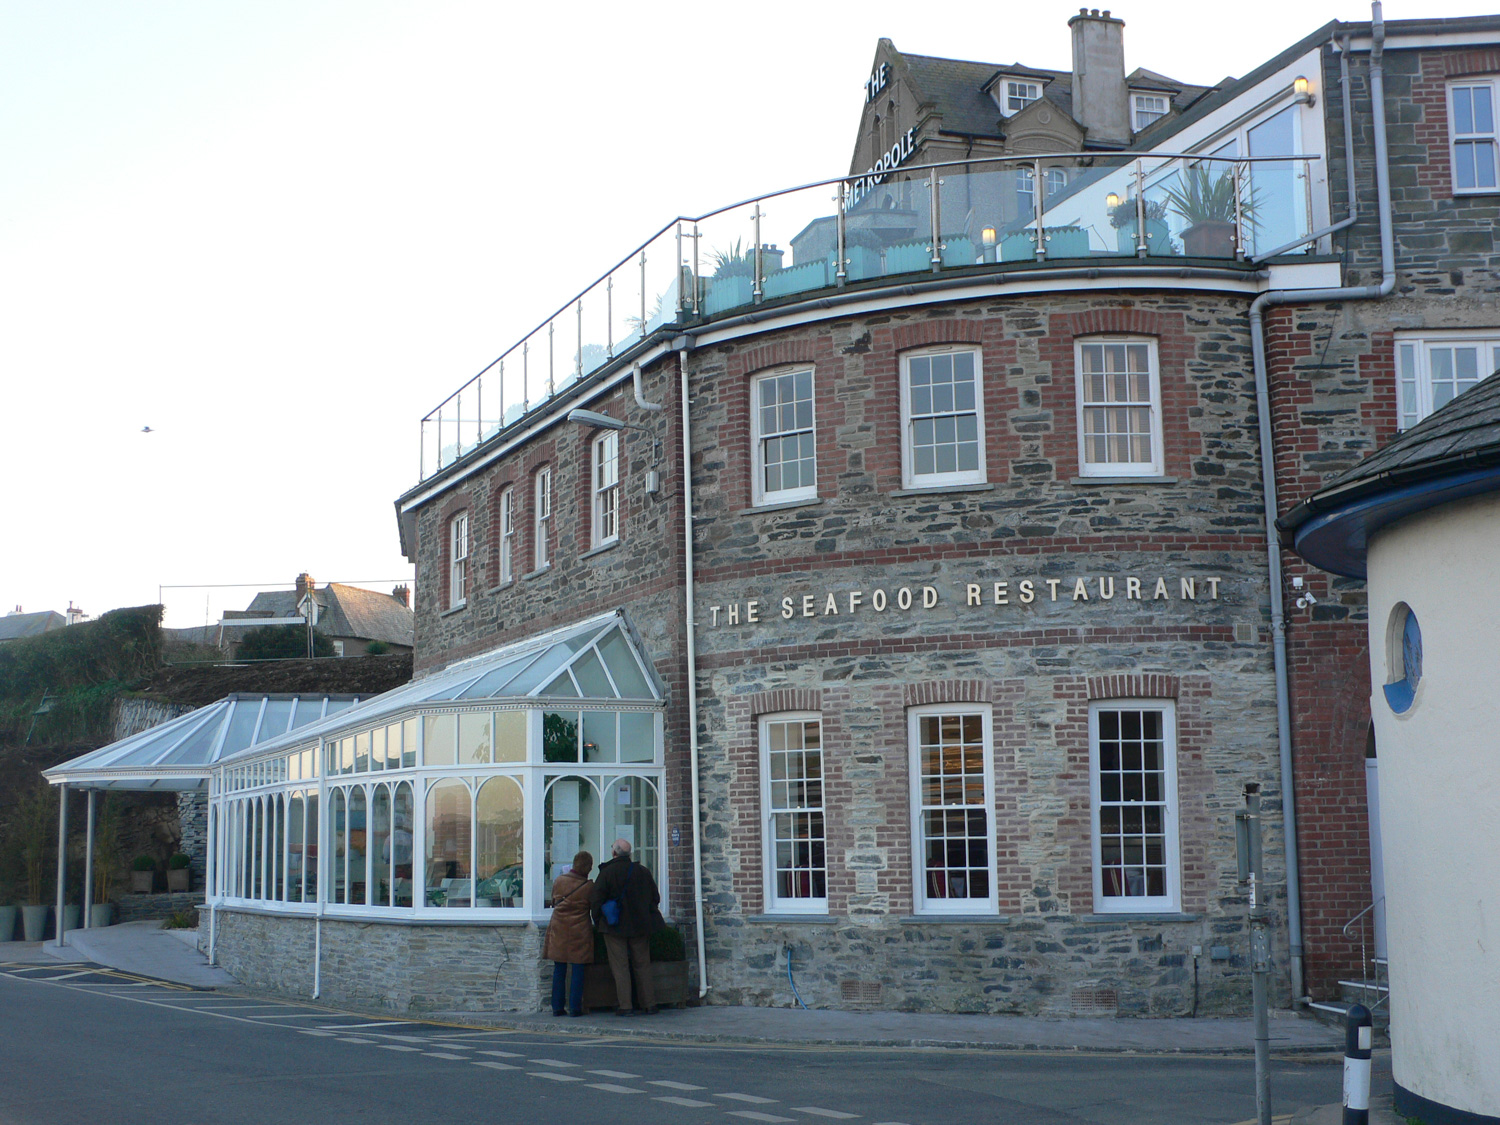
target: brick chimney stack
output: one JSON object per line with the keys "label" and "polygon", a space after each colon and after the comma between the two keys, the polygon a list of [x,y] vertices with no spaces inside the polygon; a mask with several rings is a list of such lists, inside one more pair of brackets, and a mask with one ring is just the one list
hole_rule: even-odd
{"label": "brick chimney stack", "polygon": [[1072,36],[1073,73],[1072,78],[1073,116],[1087,131],[1087,141],[1124,144],[1129,142],[1131,134],[1123,50],[1123,20],[1112,16],[1109,10],[1082,9],[1068,21]]}
{"label": "brick chimney stack", "polygon": [[303,596],[313,591],[315,587],[315,582],[308,573],[304,572],[299,574],[296,580],[296,597],[299,604]]}
{"label": "brick chimney stack", "polygon": [[404,606],[410,609],[410,590],[407,585],[403,584],[395,587],[392,592],[392,596],[399,601]]}

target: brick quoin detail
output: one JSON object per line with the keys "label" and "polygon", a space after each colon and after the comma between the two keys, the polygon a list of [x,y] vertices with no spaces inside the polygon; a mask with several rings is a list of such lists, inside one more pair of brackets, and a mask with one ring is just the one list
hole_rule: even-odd
{"label": "brick quoin detail", "polygon": [[[1044,437],[1043,447],[1061,479],[1071,478],[1079,469],[1075,343],[1078,339],[1104,335],[1127,335],[1153,338],[1156,342],[1161,398],[1160,409],[1163,438],[1163,469],[1166,474],[1189,478],[1193,473],[1192,459],[1203,452],[1202,438],[1191,422],[1201,404],[1192,373],[1204,365],[1197,355],[1198,338],[1188,333],[1183,315],[1142,310],[1124,302],[1120,306],[1049,315],[1047,336],[1037,342],[1040,359],[1050,364],[1052,374],[1051,433]],[[1215,353],[1213,365],[1222,366],[1225,358]]]}
{"label": "brick quoin detail", "polygon": [[968,702],[990,702],[992,698],[991,684],[987,681],[973,680],[944,680],[904,685],[904,705],[909,708],[923,705]]}
{"label": "brick quoin detail", "polygon": [[1180,691],[1179,677],[1167,675],[1113,675],[1115,676],[1088,677],[1087,690],[1089,700],[1145,698],[1177,699]]}
{"label": "brick quoin detail", "polygon": [[749,697],[750,715],[753,719],[766,714],[789,712],[822,711],[823,707],[823,692],[817,689],[795,689],[789,688],[757,693]]}

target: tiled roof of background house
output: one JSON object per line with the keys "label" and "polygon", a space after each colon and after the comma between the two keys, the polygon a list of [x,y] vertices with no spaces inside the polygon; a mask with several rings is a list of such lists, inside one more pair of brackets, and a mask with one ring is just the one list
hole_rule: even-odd
{"label": "tiled roof of background house", "polygon": [[55,611],[41,611],[30,613],[12,613],[0,618],[0,642],[39,635],[66,626],[66,617]]}
{"label": "tiled roof of background house", "polygon": [[[330,583],[313,591],[319,610],[318,629],[328,636],[356,638],[406,646],[414,645],[414,613],[393,595],[337,583]],[[298,594],[294,591],[265,591],[257,594],[242,615],[256,617],[298,617]],[[225,628],[233,626],[231,618],[239,613],[225,613]]]}

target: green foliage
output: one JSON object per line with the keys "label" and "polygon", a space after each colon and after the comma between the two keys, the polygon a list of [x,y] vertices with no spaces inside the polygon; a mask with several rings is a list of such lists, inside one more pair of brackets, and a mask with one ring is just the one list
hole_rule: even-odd
{"label": "green foliage", "polygon": [[[681,962],[687,959],[685,939],[679,929],[669,926],[664,929],[651,934],[649,939],[650,961],[655,962]],[[608,957],[604,934],[595,932],[594,955],[595,963],[607,963]]]}
{"label": "green foliage", "polygon": [[[304,659],[308,658],[308,634],[305,628],[272,625],[258,627],[247,632],[237,648],[236,660]],[[313,635],[313,657],[331,657],[335,655],[333,643],[314,628]]]}
{"label": "green foliage", "polygon": [[[1135,197],[1127,197],[1108,211],[1112,228],[1118,229],[1134,224],[1138,217]],[[1147,200],[1144,205],[1144,213],[1147,221],[1160,221],[1166,217],[1166,203],[1162,200]]]}
{"label": "green foliage", "polygon": [[46,879],[50,866],[52,851],[51,843],[56,829],[57,807],[56,792],[39,776],[34,783],[22,796],[17,805],[13,828],[24,870],[27,904],[41,905],[46,902]]}
{"label": "green foliage", "polygon": [[110,705],[125,685],[160,667],[162,654],[161,607],[156,605],[111,611],[92,621],[0,645],[0,742],[18,745],[25,741],[34,746],[96,740],[107,735]]}
{"label": "green foliage", "polygon": [[390,652],[390,646],[386,642],[378,641],[373,641],[366,645],[365,651],[369,655],[384,655]]}
{"label": "green foliage", "polygon": [[172,912],[162,924],[162,929],[195,929],[198,925],[198,919],[196,910],[191,908]]}
{"label": "green foliage", "polygon": [[543,728],[544,762],[576,762],[578,758],[578,748],[577,739],[578,723],[574,720],[570,720],[560,713],[548,712],[544,714]]}
{"label": "green foliage", "polygon": [[176,853],[169,857],[168,864],[169,870],[177,870],[186,869],[191,866],[191,857],[182,853]]}
{"label": "green foliage", "polygon": [[132,870],[139,872],[154,872],[156,868],[156,862],[154,858],[148,855],[137,855],[132,863]]}
{"label": "green foliage", "polygon": [[97,811],[95,827],[94,884],[93,902],[100,905],[111,902],[114,882],[118,872],[119,858],[120,809],[117,795],[107,792]]}
{"label": "green foliage", "polygon": [[754,248],[744,248],[741,240],[737,240],[727,249],[713,251],[713,277],[720,278],[737,276],[754,277]]}
{"label": "green foliage", "polygon": [[[1171,209],[1191,225],[1209,222],[1225,222],[1232,223],[1236,221],[1235,180],[1231,172],[1211,170],[1206,164],[1189,165],[1181,171],[1175,184],[1163,188],[1163,194]],[[1255,211],[1253,192],[1240,192],[1240,214],[1248,221],[1252,219]]]}

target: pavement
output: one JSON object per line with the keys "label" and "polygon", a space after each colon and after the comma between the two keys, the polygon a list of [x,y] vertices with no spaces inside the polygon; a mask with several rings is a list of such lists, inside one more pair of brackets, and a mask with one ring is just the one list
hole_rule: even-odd
{"label": "pavement", "polygon": [[[868,1012],[706,1005],[636,1017],[628,1022],[631,1032],[667,1040],[768,1045],[806,1045],[1142,1054],[1244,1054],[1253,1052],[1253,1022],[1247,1018],[1195,1018],[1091,1019],[891,1012]],[[62,949],[55,942],[0,945],[0,960],[86,962],[196,988],[240,990],[238,982],[198,951],[196,930],[165,930],[152,920],[70,932]],[[441,1022],[529,1031],[620,1032],[621,1020],[612,1012],[558,1020],[547,1013],[423,1012],[422,1018]],[[1271,1012],[1271,1050],[1274,1055],[1342,1054],[1343,1030],[1282,1009]],[[1341,1125],[1342,1107],[1331,1105],[1307,1110],[1290,1119],[1290,1125]],[[1389,1096],[1372,1097],[1370,1125],[1403,1125],[1389,1108]]]}

